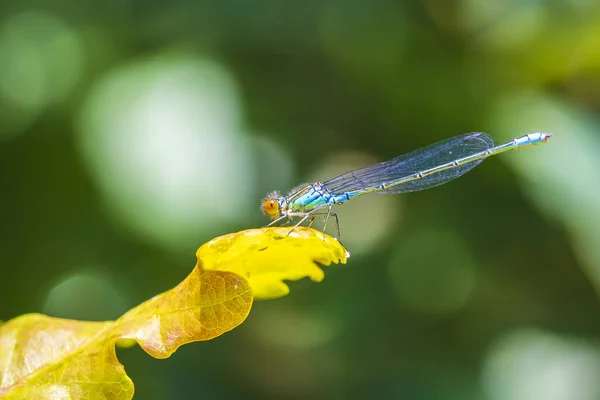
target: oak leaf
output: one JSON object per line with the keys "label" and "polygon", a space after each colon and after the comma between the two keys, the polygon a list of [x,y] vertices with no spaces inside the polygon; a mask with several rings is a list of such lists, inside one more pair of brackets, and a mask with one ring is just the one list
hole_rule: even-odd
{"label": "oak leaf", "polygon": [[308,277],[315,281],[323,280],[324,272],[314,262],[326,265],[339,262],[345,263],[348,256],[347,252],[335,239],[314,230],[300,227],[293,230],[284,227],[248,230],[218,237],[201,246],[197,252],[197,263],[191,274],[173,289],[158,295],[130,310],[116,321],[94,322],[60,319],[38,314],[23,315],[0,325],[0,399],[132,399],[135,387],[116,357],[115,345],[133,340],[154,358],[167,358],[181,345],[195,341],[210,340],[234,328],[243,322],[249,314],[254,298],[266,299],[279,297],[289,293],[289,288],[282,280],[295,280]]}

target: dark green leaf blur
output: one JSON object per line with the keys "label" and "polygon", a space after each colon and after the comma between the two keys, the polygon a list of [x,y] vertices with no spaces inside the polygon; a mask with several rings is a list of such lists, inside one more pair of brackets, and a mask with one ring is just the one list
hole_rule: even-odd
{"label": "dark green leaf blur", "polygon": [[407,2],[357,0],[322,2],[147,0],[69,1],[3,0],[0,6],[0,321],[31,312],[88,320],[114,319],[130,308],[180,282],[195,265],[194,250],[215,236],[268,223],[259,210],[260,200],[273,189],[286,193],[298,184],[323,180],[463,133],[481,131],[503,143],[533,131],[554,133],[547,144],[491,157],[462,178],[431,190],[395,196],[367,195],[337,207],[342,240],[352,255],[347,265],[330,267],[324,282],[294,281],[289,297],[256,303],[246,323],[213,341],[183,346],[168,360],[155,360],[136,347],[117,351],[136,387],[136,399],[221,399],[600,400],[600,98],[600,2],[580,0],[556,1],[438,0]]}

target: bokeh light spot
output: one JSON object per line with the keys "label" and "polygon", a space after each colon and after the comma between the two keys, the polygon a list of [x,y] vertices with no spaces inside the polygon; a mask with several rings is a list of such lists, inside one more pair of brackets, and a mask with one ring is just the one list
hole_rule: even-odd
{"label": "bokeh light spot", "polygon": [[55,317],[85,320],[111,320],[117,318],[126,311],[125,302],[112,282],[107,279],[96,274],[76,273],[56,283],[47,296],[44,307],[44,313]]}
{"label": "bokeh light spot", "polygon": [[[8,17],[0,26],[0,89],[0,109],[13,107],[22,112],[14,115],[2,113],[4,118],[12,118],[31,119],[48,104],[62,100],[75,85],[80,76],[83,63],[83,51],[78,35],[55,15],[40,11],[28,11]],[[4,135],[16,133],[12,130],[7,130]],[[16,120],[13,126],[21,125]]]}
{"label": "bokeh light spot", "polygon": [[257,209],[254,198],[255,169],[248,143],[240,132],[240,114],[236,85],[226,70],[215,62],[184,54],[168,54],[151,59],[138,61],[110,72],[96,84],[84,105],[79,125],[80,143],[85,159],[117,219],[158,244],[174,249],[189,248],[198,244],[198,234],[209,232],[218,225],[235,223]]}
{"label": "bokeh light spot", "polygon": [[392,257],[388,269],[390,280],[395,296],[401,305],[416,312],[431,314],[450,314],[459,311],[467,302],[474,286],[475,276],[474,262],[466,245],[454,232],[426,230],[413,233],[399,245]]}
{"label": "bokeh light spot", "polygon": [[556,400],[596,400],[600,398],[600,349],[577,339],[571,339],[545,332],[530,329],[512,331],[499,338],[489,351],[483,369],[483,386],[489,400],[528,400],[533,399]]}
{"label": "bokeh light spot", "polygon": [[269,345],[296,351],[305,351],[321,347],[338,337],[341,332],[340,322],[333,318],[314,312],[309,312],[281,307],[274,308],[257,311],[256,318],[252,326],[257,337]]}

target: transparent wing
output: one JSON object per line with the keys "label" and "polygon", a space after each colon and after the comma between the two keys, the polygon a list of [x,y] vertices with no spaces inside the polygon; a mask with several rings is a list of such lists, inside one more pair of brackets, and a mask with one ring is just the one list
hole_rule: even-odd
{"label": "transparent wing", "polygon": [[[389,184],[403,179],[415,173],[422,171],[468,156],[493,148],[494,140],[486,134],[479,132],[466,134],[448,139],[397,157],[388,161],[369,166],[346,173],[323,183],[324,187],[334,193],[339,194],[346,192],[359,191],[374,189],[383,184]],[[466,173],[479,164],[484,159],[480,159],[454,168],[444,170],[422,178],[399,184],[387,190],[381,190],[377,193],[387,194],[412,192],[426,189],[446,183]]]}

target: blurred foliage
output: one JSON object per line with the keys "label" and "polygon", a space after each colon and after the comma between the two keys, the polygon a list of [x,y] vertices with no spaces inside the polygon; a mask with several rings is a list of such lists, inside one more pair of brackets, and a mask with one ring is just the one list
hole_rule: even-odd
{"label": "blurred foliage", "polygon": [[600,234],[600,120],[600,3],[586,0],[529,1],[462,0],[314,2],[147,1],[53,2],[4,0],[0,8],[0,130],[2,290],[0,294],[0,320],[31,312],[89,320],[112,320],[145,299],[181,281],[199,243],[226,232],[265,225],[256,205],[268,190],[287,190],[302,182],[325,179],[351,168],[380,161],[464,132],[485,131],[502,142],[535,130],[555,133],[547,145],[490,159],[458,181],[431,190],[395,197],[365,196],[338,208],[342,240],[353,255],[348,267],[329,271],[336,276],[317,285],[290,283],[297,295],[259,305],[242,327],[203,346],[193,346],[160,363],[134,348],[118,352],[136,386],[137,397],[144,399],[246,398],[311,399],[352,398],[468,399],[513,400],[537,398],[597,399],[600,263],[597,240]]}
{"label": "blurred foliage", "polygon": [[252,305],[253,298],[272,298],[281,296],[289,291],[281,279],[296,280],[306,276],[321,281],[324,272],[314,263],[346,262],[347,252],[335,239],[308,228],[269,228],[244,231],[219,237],[200,247],[196,266],[190,275],[174,288],[153,298],[130,310],[116,321],[90,322],[52,318],[39,314],[28,314],[9,321],[0,327],[0,396],[9,399],[101,398],[112,399],[129,399],[133,397],[134,388],[122,365],[117,361],[114,345],[119,342],[134,340],[149,354],[156,358],[168,358],[182,345],[193,341],[210,340],[236,327],[246,319]]}

